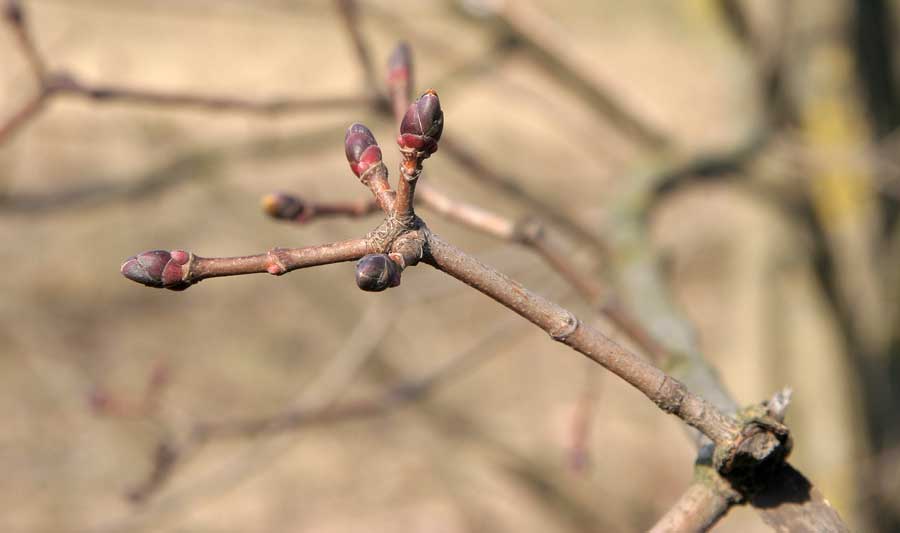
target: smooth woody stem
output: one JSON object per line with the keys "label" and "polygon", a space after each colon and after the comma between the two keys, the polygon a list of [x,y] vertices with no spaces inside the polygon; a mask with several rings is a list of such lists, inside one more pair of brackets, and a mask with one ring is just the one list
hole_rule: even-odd
{"label": "smooth woody stem", "polygon": [[364,239],[356,239],[327,244],[293,249],[275,248],[266,253],[248,256],[217,258],[205,258],[180,250],[170,252],[158,250],[143,253],[128,259],[121,267],[122,274],[133,281],[152,287],[182,290],[207,278],[260,273],[279,275],[298,269],[328,264],[357,260],[370,252],[368,241]]}
{"label": "smooth woody stem", "polygon": [[421,161],[411,160],[407,159],[404,153],[404,159],[400,165],[400,171],[401,175],[397,187],[397,200],[395,206],[395,211],[398,218],[402,220],[410,219],[415,215],[414,210],[414,201],[416,186],[419,177],[421,173]]}
{"label": "smooth woody stem", "polygon": [[360,179],[363,184],[372,191],[377,205],[386,213],[392,212],[395,208],[396,198],[396,194],[390,186],[388,179],[388,171],[386,165],[381,163],[372,168],[365,174]]}
{"label": "smooth woody stem", "polygon": [[546,331],[553,339],[567,345],[605,367],[642,392],[664,411],[675,415],[711,439],[716,445],[731,448],[740,434],[740,428],[736,421],[716,409],[712,404],[688,391],[684,385],[643,359],[618,345],[598,331],[582,323],[569,311],[531,292],[516,282],[433,235],[429,241],[429,254],[424,261],[487,295]]}
{"label": "smooth woody stem", "polygon": [[630,315],[617,300],[608,298],[603,286],[577,268],[568,255],[556,245],[552,239],[548,238],[541,222],[535,219],[529,219],[517,222],[509,218],[470,203],[455,200],[427,184],[418,186],[417,202],[445,217],[464,226],[508,242],[517,242],[534,250],[554,270],[576,289],[584,300],[592,305],[616,327],[633,341],[656,362],[664,361],[667,355],[666,350],[649,335],[639,322]]}

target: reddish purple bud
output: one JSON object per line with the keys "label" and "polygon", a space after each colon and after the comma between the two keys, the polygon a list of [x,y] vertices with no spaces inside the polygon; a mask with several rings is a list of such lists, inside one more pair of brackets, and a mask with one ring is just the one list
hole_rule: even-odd
{"label": "reddish purple bud", "polygon": [[400,268],[385,254],[371,254],[363,257],[357,262],[356,269],[356,281],[359,288],[365,291],[376,292],[382,291],[390,287],[394,287],[400,284]]}
{"label": "reddish purple bud", "polygon": [[304,218],[304,212],[308,210],[306,204],[301,198],[284,193],[277,192],[266,195],[262,200],[262,207],[265,213],[274,218],[280,219],[295,220]]}
{"label": "reddish purple bud", "polygon": [[433,90],[429,90],[410,105],[410,106],[401,123],[398,143],[402,149],[420,152],[423,159],[428,157],[437,150],[437,144],[441,136],[443,128],[443,114],[437,93]]}
{"label": "reddish purple bud", "polygon": [[378,164],[382,161],[382,153],[372,132],[365,126],[355,122],[347,131],[345,138],[345,151],[347,159],[354,174],[359,177],[371,167]]}
{"label": "reddish purple bud", "polygon": [[190,254],[181,250],[176,250],[171,252],[163,250],[153,250],[131,257],[122,264],[121,272],[126,278],[149,287],[160,288],[167,288],[173,290],[182,290],[187,288],[190,284],[183,281],[183,265],[187,264],[190,259]]}
{"label": "reddish purple bud", "polygon": [[3,8],[3,15],[8,21],[14,25],[22,25],[24,21],[24,13],[20,4],[17,0],[5,0]]}
{"label": "reddish purple bud", "polygon": [[392,87],[402,84],[406,87],[408,91],[411,91],[413,86],[412,79],[412,52],[407,42],[400,42],[395,48],[388,60],[388,85]]}

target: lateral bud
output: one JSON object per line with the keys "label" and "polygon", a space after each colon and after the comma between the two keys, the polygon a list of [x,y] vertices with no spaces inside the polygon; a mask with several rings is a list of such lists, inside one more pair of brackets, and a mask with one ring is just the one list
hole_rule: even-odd
{"label": "lateral bud", "polygon": [[390,287],[394,287],[400,285],[401,275],[401,269],[387,254],[370,254],[361,258],[356,265],[356,282],[359,288],[365,291],[374,292],[380,292]]}
{"label": "lateral bud", "polygon": [[382,162],[382,153],[372,132],[365,125],[358,123],[354,123],[348,129],[345,136],[345,153],[351,169],[356,176],[362,179],[366,172],[371,168]]}
{"label": "lateral bud", "polygon": [[309,206],[300,197],[280,192],[267,194],[261,201],[263,211],[268,215],[273,218],[285,220],[292,220],[303,221],[310,214]]}
{"label": "lateral bud", "polygon": [[184,280],[184,265],[188,264],[191,258],[191,254],[182,250],[167,251],[163,250],[151,250],[129,258],[122,264],[120,271],[128,279],[146,286],[156,288],[164,288],[177,291],[187,289],[191,284]]}
{"label": "lateral bud", "polygon": [[404,98],[411,98],[411,92],[413,87],[412,72],[412,53],[409,44],[405,42],[400,42],[395,48],[388,60],[388,78],[387,83],[390,90],[393,93],[400,90],[405,91]]}

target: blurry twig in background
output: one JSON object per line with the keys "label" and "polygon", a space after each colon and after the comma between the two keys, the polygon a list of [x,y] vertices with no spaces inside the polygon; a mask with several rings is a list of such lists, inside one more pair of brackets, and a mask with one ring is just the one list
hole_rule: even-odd
{"label": "blurry twig in background", "polygon": [[487,2],[482,2],[486,14],[473,15],[466,5],[456,0],[451,0],[451,6],[476,20],[484,16],[484,22],[494,25],[499,33],[508,35],[527,50],[536,59],[535,64],[544,69],[555,79],[578,96],[608,124],[616,128],[624,135],[643,148],[653,151],[659,151],[669,147],[671,140],[651,126],[622,103],[617,95],[588,76],[568,60],[570,54],[564,49],[566,40],[561,31],[557,30],[551,20],[527,2],[507,2],[495,5]]}
{"label": "blurry twig in background", "polygon": [[139,418],[156,417],[165,391],[171,381],[172,370],[166,358],[160,358],[152,367],[146,380],[143,393],[139,399],[125,398],[103,386],[95,386],[89,397],[89,403],[91,408],[97,415],[118,418]]}
{"label": "blurry twig in background", "polygon": [[[309,384],[302,389],[289,413],[283,417],[278,416],[258,419],[255,433],[247,432],[243,436],[287,429],[291,424],[284,424],[284,418],[293,418],[294,428],[310,423],[328,422],[331,415],[336,420],[364,415],[367,409],[371,412],[373,406],[361,406],[358,402],[343,409],[343,414],[329,414],[340,399],[349,389],[394,324],[386,311],[388,303],[380,300],[368,309],[348,336],[344,344]],[[149,475],[129,492],[129,499],[136,503],[144,502],[163,488],[178,467],[197,455],[210,440],[222,436],[215,430],[242,425],[222,422],[218,424],[199,423],[183,437],[166,436],[158,443]],[[284,453],[288,449],[280,447],[268,450],[254,446],[242,456],[247,460],[238,460],[215,476],[217,482],[234,477],[243,478],[247,463],[256,463],[253,468],[262,469],[261,455],[271,459]]]}
{"label": "blurry twig in background", "polygon": [[0,212],[37,215],[56,210],[102,206],[117,202],[137,201],[154,195],[189,181],[213,180],[221,176],[220,168],[230,161],[258,158],[290,157],[319,151],[327,144],[328,140],[340,136],[345,128],[343,124],[339,126],[329,126],[287,135],[263,136],[248,141],[207,148],[195,148],[178,153],[165,162],[153,168],[139,172],[132,176],[98,180],[93,184],[42,193],[10,193],[0,195]]}
{"label": "blurry twig in background", "polygon": [[42,111],[50,99],[57,96],[79,97],[99,102],[123,101],[165,107],[181,107],[223,111],[235,111],[267,115],[285,113],[304,112],[369,106],[373,103],[367,96],[288,98],[276,98],[265,100],[254,100],[179,92],[171,92],[122,87],[113,85],[91,84],[81,81],[73,74],[63,71],[48,71],[30,32],[26,15],[18,0],[4,0],[4,19],[15,33],[21,50],[27,60],[38,87],[36,95],[28,99],[22,107],[4,122],[0,124],[0,144],[5,142]]}

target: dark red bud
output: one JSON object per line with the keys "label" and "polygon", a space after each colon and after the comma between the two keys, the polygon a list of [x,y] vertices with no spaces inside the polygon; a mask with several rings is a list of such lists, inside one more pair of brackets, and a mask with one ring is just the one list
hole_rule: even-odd
{"label": "dark red bud", "polygon": [[393,85],[397,82],[401,82],[405,83],[412,88],[411,78],[412,68],[412,55],[410,47],[407,42],[400,42],[395,48],[388,60],[388,84]]}
{"label": "dark red bud", "polygon": [[131,257],[122,264],[121,272],[126,278],[149,287],[182,290],[188,287],[189,283],[183,281],[183,267],[190,259],[190,254],[181,250],[176,250],[171,252],[163,250],[153,250]]}
{"label": "dark red bud", "polygon": [[265,213],[274,218],[291,220],[302,219],[306,208],[306,203],[299,197],[279,192],[266,195],[262,200],[262,207]]}
{"label": "dark red bud", "polygon": [[378,164],[382,159],[382,153],[373,134],[365,125],[355,123],[348,128],[345,138],[345,154],[352,170],[356,176],[360,176],[371,167]]}
{"label": "dark red bud", "polygon": [[24,13],[20,4],[17,0],[5,0],[3,8],[3,16],[11,23],[15,25],[21,25],[24,20]]}
{"label": "dark red bud", "polygon": [[401,148],[415,150],[423,153],[425,159],[437,150],[437,144],[441,136],[443,128],[443,114],[437,93],[430,89],[410,105],[401,123],[398,143]]}
{"label": "dark red bud", "polygon": [[365,291],[376,292],[382,291],[390,287],[394,287],[400,284],[400,268],[385,254],[371,254],[363,257],[357,262],[356,269],[356,281],[359,288]]}

